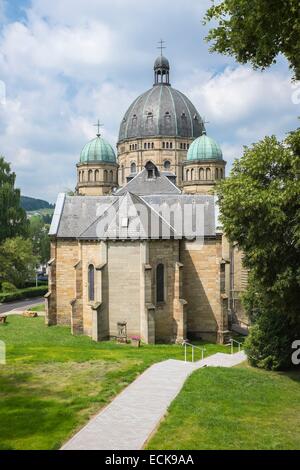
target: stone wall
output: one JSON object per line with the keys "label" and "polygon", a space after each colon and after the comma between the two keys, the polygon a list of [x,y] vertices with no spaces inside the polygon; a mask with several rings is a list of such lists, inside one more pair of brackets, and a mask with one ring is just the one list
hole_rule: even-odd
{"label": "stone wall", "polygon": [[[149,244],[149,262],[152,267],[152,302],[155,306],[155,342],[171,342],[177,339],[177,324],[174,315],[175,281],[176,262],[179,262],[179,241],[167,240],[162,240],[158,241],[151,241]],[[164,265],[164,287],[165,291],[164,296],[164,302],[156,302],[156,266],[161,263]]]}
{"label": "stone wall", "polygon": [[205,240],[203,247],[195,241],[189,242],[183,240],[181,251],[181,260],[184,266],[183,289],[183,296],[188,301],[187,310],[187,333],[189,338],[199,338],[222,341],[218,334],[223,331],[224,327],[222,320],[221,278],[221,266],[222,252],[221,239],[217,239]]}
{"label": "stone wall", "polygon": [[79,249],[78,243],[76,240],[58,239],[56,243],[55,257],[56,261],[56,297],[57,319],[57,323],[62,325],[71,325],[71,306],[70,302],[75,299],[75,291],[76,287],[75,282],[76,280],[74,267],[79,259],[78,253]]}

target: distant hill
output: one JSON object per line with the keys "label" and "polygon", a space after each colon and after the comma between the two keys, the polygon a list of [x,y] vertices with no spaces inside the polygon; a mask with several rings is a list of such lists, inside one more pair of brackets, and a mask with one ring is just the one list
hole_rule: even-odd
{"label": "distant hill", "polygon": [[43,209],[54,209],[54,205],[49,203],[48,202],[43,200],[37,199],[31,197],[21,196],[21,205],[24,210],[28,212],[31,211],[37,211]]}

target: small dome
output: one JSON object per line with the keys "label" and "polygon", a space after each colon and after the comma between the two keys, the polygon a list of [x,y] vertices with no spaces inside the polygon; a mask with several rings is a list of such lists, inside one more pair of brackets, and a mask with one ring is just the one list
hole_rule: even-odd
{"label": "small dome", "polygon": [[187,160],[222,160],[223,158],[222,151],[219,145],[216,141],[209,137],[205,134],[203,134],[195,140],[191,145],[188,152],[187,156]]}
{"label": "small dome", "polygon": [[154,69],[162,68],[169,69],[170,67],[169,62],[167,58],[161,55],[162,56],[158,56],[156,60],[154,65]]}
{"label": "small dome", "polygon": [[114,151],[111,145],[101,137],[98,136],[92,140],[85,145],[81,152],[80,157],[80,163],[97,162],[116,163],[116,156]]}

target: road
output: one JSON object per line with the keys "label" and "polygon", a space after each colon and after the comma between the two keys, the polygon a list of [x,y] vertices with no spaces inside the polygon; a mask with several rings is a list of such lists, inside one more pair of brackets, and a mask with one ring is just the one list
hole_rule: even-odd
{"label": "road", "polygon": [[31,307],[39,304],[44,303],[45,299],[42,297],[37,297],[39,298],[24,299],[26,300],[17,301],[6,303],[0,304],[0,314],[4,313],[8,313],[14,311],[22,310],[26,310],[26,307]]}

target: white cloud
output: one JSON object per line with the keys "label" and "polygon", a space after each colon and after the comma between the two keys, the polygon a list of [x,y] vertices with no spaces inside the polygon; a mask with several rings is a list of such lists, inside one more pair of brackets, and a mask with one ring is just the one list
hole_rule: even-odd
{"label": "white cloud", "polygon": [[247,67],[236,66],[232,59],[208,52],[208,45],[202,41],[207,30],[201,26],[201,20],[210,0],[201,2],[176,0],[155,0],[148,2],[133,0],[67,0],[55,3],[51,0],[32,0],[25,20],[8,22],[4,17],[3,0],[0,0],[0,19],[3,23],[0,33],[0,80],[5,81],[7,92],[6,106],[0,106],[0,153],[5,155],[17,173],[17,181],[24,194],[55,200],[57,192],[75,186],[76,166],[82,146],[95,134],[94,122],[99,117],[104,124],[103,134],[112,144],[116,143],[119,125],[126,109],[136,96],[151,86],[153,77],[152,65],[157,52],[156,43],[162,36],[168,43],[166,54],[171,60],[171,82],[190,97],[199,110],[210,122],[207,127],[209,132],[222,146],[225,159],[230,162],[241,154],[243,144],[248,144],[261,138],[265,133],[282,135],[297,124],[298,107],[292,103],[291,95],[290,74],[286,65],[282,64],[264,73],[255,72]]}

